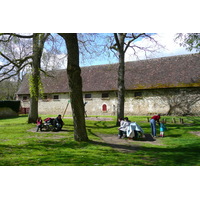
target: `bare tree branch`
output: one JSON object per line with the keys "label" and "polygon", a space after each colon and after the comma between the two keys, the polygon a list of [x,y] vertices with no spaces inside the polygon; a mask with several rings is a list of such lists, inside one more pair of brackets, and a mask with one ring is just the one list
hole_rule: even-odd
{"label": "bare tree branch", "polygon": [[5,35],[5,36],[8,35],[9,37],[13,36],[21,38],[27,38],[28,39],[33,38],[33,35],[22,35],[14,33],[0,33],[0,36]]}

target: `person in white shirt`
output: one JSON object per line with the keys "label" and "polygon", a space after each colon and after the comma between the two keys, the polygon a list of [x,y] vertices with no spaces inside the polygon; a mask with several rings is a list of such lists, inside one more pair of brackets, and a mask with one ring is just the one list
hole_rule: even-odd
{"label": "person in white shirt", "polygon": [[130,122],[126,116],[124,119],[122,118],[119,119],[120,125],[121,126],[117,129],[119,130],[118,134],[118,138],[121,139],[123,136],[124,134],[124,137],[127,137],[126,134],[127,129],[130,124]]}

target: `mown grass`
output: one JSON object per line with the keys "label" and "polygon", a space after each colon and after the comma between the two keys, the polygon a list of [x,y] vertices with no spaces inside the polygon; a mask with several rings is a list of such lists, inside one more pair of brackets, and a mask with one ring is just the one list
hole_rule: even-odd
{"label": "mown grass", "polygon": [[[166,133],[166,137],[157,139],[161,145],[146,143],[141,141],[137,141],[140,146],[139,150],[131,153],[125,153],[118,151],[102,141],[97,135],[98,133],[103,134],[112,134],[117,137],[116,117],[113,117],[114,121],[94,121],[88,120],[86,121],[88,136],[91,141],[85,142],[78,142],[74,141],[73,130],[73,123],[72,119],[64,119],[65,124],[63,129],[67,131],[59,132],[51,132],[47,133],[41,132],[31,132],[30,129],[35,128],[36,124],[27,124],[27,116],[24,115],[17,118],[0,120],[0,165],[3,166],[200,166],[200,158],[199,154],[200,150],[200,137],[189,132],[194,131],[200,131],[200,117],[184,117],[185,124],[175,124],[171,123],[171,117],[166,117],[170,123],[167,124],[168,130]],[[131,116],[129,120],[138,122],[140,126],[144,129],[145,133],[150,133],[150,126],[145,116]],[[42,116],[43,119],[48,116]]]}

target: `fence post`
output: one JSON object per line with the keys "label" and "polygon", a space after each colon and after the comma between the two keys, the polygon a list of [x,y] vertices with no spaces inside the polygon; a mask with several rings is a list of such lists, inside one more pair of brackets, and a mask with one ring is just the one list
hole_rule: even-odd
{"label": "fence post", "polygon": [[172,123],[176,123],[176,122],[175,118],[172,118]]}

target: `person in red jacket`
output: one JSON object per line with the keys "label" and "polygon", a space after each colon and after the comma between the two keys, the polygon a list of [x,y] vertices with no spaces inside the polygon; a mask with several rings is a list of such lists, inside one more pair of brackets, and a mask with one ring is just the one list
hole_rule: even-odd
{"label": "person in red jacket", "polygon": [[36,131],[37,133],[40,128],[40,131],[42,131],[42,127],[43,125],[41,117],[38,117],[37,122],[36,120],[37,126],[37,130]]}
{"label": "person in red jacket", "polygon": [[150,119],[151,131],[153,137],[156,137],[156,121],[159,125],[160,121],[159,123],[160,117],[162,115],[159,114],[157,115],[155,115]]}

